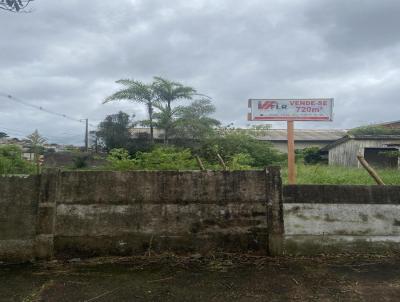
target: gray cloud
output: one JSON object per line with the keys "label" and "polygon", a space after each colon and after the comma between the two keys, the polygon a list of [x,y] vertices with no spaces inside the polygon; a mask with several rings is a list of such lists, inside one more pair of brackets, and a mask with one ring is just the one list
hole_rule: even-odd
{"label": "gray cloud", "polygon": [[[145,110],[139,105],[125,102],[102,105],[101,101],[118,87],[114,80],[127,77],[148,81],[156,74],[185,83],[212,97],[217,107],[216,117],[227,123],[233,122],[238,126],[246,125],[247,99],[253,97],[336,97],[335,121],[331,123],[299,123],[299,127],[339,127],[346,128],[368,123],[399,119],[397,97],[399,93],[400,48],[398,36],[400,5],[397,1],[318,1],[314,0],[280,1],[253,0],[249,1],[222,1],[200,0],[194,1],[120,0],[117,5],[111,1],[57,0],[37,0],[32,5],[34,11],[30,14],[11,14],[0,11],[0,25],[2,30],[0,65],[0,91],[13,94],[29,102],[79,118],[90,118],[93,124],[99,121],[106,115],[122,110],[136,115],[139,120],[145,117]],[[54,141],[82,142],[83,125],[56,117],[1,99],[0,113],[1,117],[0,127],[12,129],[27,134],[37,128]]]}

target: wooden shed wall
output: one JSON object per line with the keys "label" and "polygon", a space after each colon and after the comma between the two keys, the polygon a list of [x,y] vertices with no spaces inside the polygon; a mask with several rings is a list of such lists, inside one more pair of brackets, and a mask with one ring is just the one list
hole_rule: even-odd
{"label": "wooden shed wall", "polygon": [[359,163],[357,159],[357,154],[359,153],[364,154],[364,148],[374,148],[385,147],[389,144],[399,143],[399,140],[358,140],[352,139],[340,144],[329,150],[329,165],[336,165],[350,167],[359,167]]}

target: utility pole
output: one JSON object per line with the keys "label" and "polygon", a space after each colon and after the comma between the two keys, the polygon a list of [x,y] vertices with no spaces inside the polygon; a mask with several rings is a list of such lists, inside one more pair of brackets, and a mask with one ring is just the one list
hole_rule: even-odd
{"label": "utility pole", "polygon": [[89,147],[89,143],[88,128],[88,120],[86,117],[85,122],[86,126],[85,133],[85,151],[88,152]]}

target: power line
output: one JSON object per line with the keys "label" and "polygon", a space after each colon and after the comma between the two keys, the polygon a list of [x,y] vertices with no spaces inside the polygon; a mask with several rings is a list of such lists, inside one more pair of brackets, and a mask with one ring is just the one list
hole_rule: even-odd
{"label": "power line", "polygon": [[[70,134],[63,132],[65,133],[61,133],[53,135],[48,135],[44,134],[43,136],[49,139],[54,140],[70,139],[77,138],[83,136],[80,134],[72,133],[68,133]],[[29,131],[25,131],[20,129],[9,128],[4,126],[0,124],[0,131],[3,130],[5,130],[5,132],[10,134],[17,135],[21,136],[26,137]]]}
{"label": "power line", "polygon": [[[45,108],[42,106],[38,106],[27,102],[11,95],[4,93],[0,92],[0,96],[8,99],[17,103],[36,109],[47,113],[50,114],[70,120],[82,123],[86,123],[86,119],[78,119],[70,116],[66,114],[59,113]],[[98,126],[89,123],[88,125],[95,128]]]}

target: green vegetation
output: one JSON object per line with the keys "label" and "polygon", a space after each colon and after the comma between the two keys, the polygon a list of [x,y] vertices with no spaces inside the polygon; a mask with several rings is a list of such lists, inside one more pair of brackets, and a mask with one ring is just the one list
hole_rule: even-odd
{"label": "green vegetation", "polygon": [[40,155],[44,152],[43,145],[46,141],[46,139],[40,135],[37,129],[33,132],[33,133],[27,136],[28,141],[29,139],[30,145],[30,149],[33,151],[34,155],[34,161],[36,164],[36,173],[39,174],[40,172]]}
{"label": "green vegetation", "polygon": [[110,163],[110,168],[114,170],[190,170],[194,170],[198,169],[196,161],[193,157],[189,149],[184,149],[180,150],[173,147],[158,147],[149,152],[138,152],[135,157],[130,156],[127,150],[121,149],[115,149],[111,151],[107,159]]}
{"label": "green vegetation", "polygon": [[0,147],[0,175],[17,174],[32,174],[35,170],[35,166],[31,163],[23,159],[22,156],[21,150],[18,146],[12,145],[5,145]]}
{"label": "green vegetation", "polygon": [[328,163],[328,159],[323,157],[321,153],[320,148],[316,147],[310,147],[300,150],[296,150],[296,160],[298,160],[302,158],[304,162],[304,164],[309,165],[322,164],[326,164]]}
{"label": "green vegetation", "polygon": [[181,100],[187,100],[192,99],[193,96],[198,95],[195,89],[183,85],[160,77],[154,77],[153,83],[147,84],[135,80],[123,79],[116,81],[125,87],[116,92],[112,95],[106,98],[103,103],[113,101],[128,100],[146,105],[148,116],[147,120],[141,121],[142,125],[149,126],[150,128],[150,140],[153,144],[154,139],[153,132],[154,125],[164,130],[164,143],[168,144],[169,137],[174,128],[174,123],[180,111],[180,106],[174,108],[171,106],[174,101]]}
{"label": "green vegetation", "polygon": [[220,154],[223,159],[231,164],[238,163],[245,168],[263,168],[269,165],[275,165],[285,162],[286,156],[278,151],[269,143],[257,140],[246,131],[240,131],[233,129],[221,128],[223,129],[217,129],[213,135],[205,139],[198,149],[194,148],[194,152],[196,152],[203,158],[212,163],[218,163],[216,155]]}
{"label": "green vegetation", "polygon": [[[263,126],[247,130],[243,130],[220,126],[220,122],[212,117],[215,107],[209,98],[199,93],[193,88],[159,77],[154,77],[153,83],[147,84],[133,80],[120,80],[116,82],[125,87],[105,99],[104,103],[111,101],[128,100],[143,104],[147,107],[148,120],[138,122],[150,128],[150,138],[146,133],[138,134],[134,139],[129,131],[137,124],[131,120],[128,114],[121,112],[107,116],[100,124],[96,134],[105,149],[109,154],[108,160],[112,169],[121,170],[139,169],[150,170],[177,170],[200,169],[195,158],[199,157],[207,169],[221,169],[221,164],[218,159],[219,155],[223,160],[225,165],[231,170],[250,169],[259,169],[272,164],[278,164],[285,161],[285,156],[273,148],[271,144],[256,140],[256,135],[268,130]],[[160,146],[160,137],[153,137],[153,127],[162,130],[164,135],[162,139],[164,148]],[[179,100],[187,101],[192,100],[188,105],[173,105]],[[191,100],[195,97],[200,97],[200,99]]]}
{"label": "green vegetation", "polygon": [[[198,170],[200,169],[197,162],[190,149],[181,149],[174,147],[168,147],[158,146],[150,152],[139,152],[134,156],[130,156],[127,150],[123,149],[113,149],[107,158],[109,164],[108,168],[112,170],[124,171],[133,170]],[[231,160],[226,163],[229,170],[234,170],[255,169],[247,164],[250,160],[247,154],[236,154]],[[206,169],[213,170],[220,170],[223,168],[218,164],[210,162],[205,159],[201,160]]]}
{"label": "green vegetation", "polygon": [[[350,184],[371,185],[376,184],[369,174],[363,168],[352,168],[335,166],[319,165],[298,165],[297,170],[297,184]],[[378,169],[376,170],[383,180],[388,185],[400,185],[400,171],[395,169]],[[287,183],[287,169],[282,167],[282,177],[284,182]]]}

